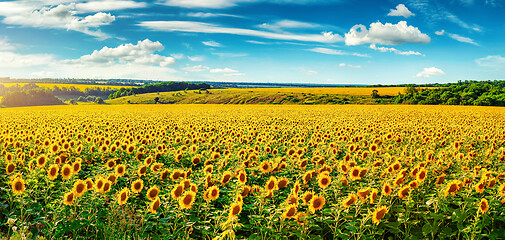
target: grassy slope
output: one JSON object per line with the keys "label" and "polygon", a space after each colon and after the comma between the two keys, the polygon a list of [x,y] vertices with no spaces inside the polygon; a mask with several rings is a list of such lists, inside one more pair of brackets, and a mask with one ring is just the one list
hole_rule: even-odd
{"label": "grassy slope", "polygon": [[161,103],[175,103],[190,104],[194,103],[229,104],[342,104],[346,103],[363,104],[372,104],[376,101],[370,97],[373,89],[377,89],[381,95],[396,95],[405,89],[402,87],[391,87],[387,88],[265,88],[243,89],[215,89],[209,90],[209,93],[190,90],[186,91],[155,93],[141,94],[134,96],[129,96],[105,101],[111,104],[124,104],[128,103],[135,104],[150,104],[155,103],[154,98],[159,97]]}
{"label": "grassy slope", "polygon": [[[104,89],[104,88],[119,89],[123,87],[128,88],[128,86],[121,86],[103,85],[73,84],[66,84],[46,83],[34,83],[40,87],[45,88],[50,88],[50,89],[54,88],[54,86],[61,88],[65,87],[68,88],[72,86],[82,91],[83,91],[87,88],[94,88],[98,87]],[[30,83],[0,83],[7,87],[18,85],[23,86],[28,84]]]}

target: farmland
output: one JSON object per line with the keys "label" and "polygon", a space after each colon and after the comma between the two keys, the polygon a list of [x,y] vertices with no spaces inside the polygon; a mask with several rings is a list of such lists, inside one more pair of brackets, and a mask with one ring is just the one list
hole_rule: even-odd
{"label": "farmland", "polygon": [[[99,85],[83,84],[74,84],[54,83],[34,83],[38,86],[42,88],[47,88],[51,89],[55,87],[62,88],[69,88],[74,87],[79,90],[82,91],[86,90],[86,88],[104,88],[119,89],[126,86],[103,85]],[[22,86],[29,84],[30,83],[0,83],[4,85],[5,87],[9,87],[17,85]]]}
{"label": "farmland", "polygon": [[0,220],[0,238],[12,236],[37,236],[41,238],[153,238],[176,239],[196,238],[241,239],[299,239],[378,239],[392,237],[419,239],[431,238],[494,239],[504,235],[505,170],[504,166],[505,112],[504,108],[437,106],[347,106],[173,105],[89,105],[85,106],[60,106],[4,109],[0,114],[0,168]]}

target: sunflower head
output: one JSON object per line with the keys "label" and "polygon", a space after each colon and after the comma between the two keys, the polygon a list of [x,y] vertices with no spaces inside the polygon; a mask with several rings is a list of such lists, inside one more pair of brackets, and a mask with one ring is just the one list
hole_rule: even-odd
{"label": "sunflower head", "polygon": [[87,190],[87,186],[85,181],[81,180],[78,180],[74,183],[73,188],[73,192],[74,192],[76,197],[81,197]]}
{"label": "sunflower head", "polygon": [[72,167],[68,164],[64,164],[61,170],[61,174],[63,178],[64,179],[68,179],[72,176],[73,172],[73,171]]}
{"label": "sunflower head", "polygon": [[16,167],[16,165],[14,163],[10,162],[9,162],[6,167],[6,174],[9,175],[13,173]]}
{"label": "sunflower head", "polygon": [[71,205],[73,202],[75,198],[74,192],[73,191],[66,193],[64,196],[63,203],[66,205]]}
{"label": "sunflower head", "polygon": [[331,177],[329,175],[325,174],[320,174],[318,178],[318,183],[319,187],[325,189],[323,188],[327,188],[330,185],[331,181]]}
{"label": "sunflower head", "polygon": [[173,188],[171,192],[171,196],[174,200],[178,200],[181,196],[183,193],[184,189],[184,185],[182,184],[176,184]]}
{"label": "sunflower head", "polygon": [[378,225],[380,221],[385,215],[388,211],[387,207],[383,206],[380,206],[373,212],[372,221],[374,224]]}
{"label": "sunflower head", "polygon": [[313,196],[309,204],[309,210],[313,213],[318,210],[321,210],[325,204],[326,202],[325,198],[323,196],[319,196],[315,195],[316,196]]}
{"label": "sunflower head", "polygon": [[273,176],[271,176],[268,181],[267,181],[265,185],[265,189],[268,191],[272,191],[276,189],[277,185],[277,182],[275,177]]}
{"label": "sunflower head", "polygon": [[342,206],[346,207],[344,208],[349,208],[352,204],[356,203],[357,199],[357,196],[353,194],[351,194],[342,202]]}
{"label": "sunflower head", "polygon": [[229,212],[229,217],[232,218],[236,217],[242,210],[242,203],[236,202],[235,202],[231,204]]}
{"label": "sunflower head", "polygon": [[126,165],[122,164],[118,164],[115,168],[115,171],[116,175],[120,177],[124,175],[126,171]]}
{"label": "sunflower head", "polygon": [[222,185],[226,185],[231,179],[232,177],[232,173],[229,171],[225,171],[222,177],[220,182],[221,182]]}
{"label": "sunflower head", "polygon": [[286,218],[290,219],[297,215],[297,206],[295,204],[291,204],[287,206],[286,209],[282,215],[282,216],[285,220]]}
{"label": "sunflower head", "polygon": [[280,189],[286,187],[288,185],[289,181],[287,178],[281,178],[277,183],[277,188]]}
{"label": "sunflower head", "polygon": [[12,178],[10,183],[12,188],[12,191],[16,194],[20,194],[24,192],[26,188],[25,184],[25,180],[20,176],[15,176],[17,177]]}
{"label": "sunflower head", "polygon": [[154,201],[158,195],[160,191],[160,189],[156,186],[152,186],[154,187],[149,188],[147,192],[147,195],[146,196],[149,200]]}
{"label": "sunflower head", "polygon": [[133,181],[131,184],[131,189],[133,193],[140,193],[142,191],[144,184],[142,179],[140,179]]}
{"label": "sunflower head", "polygon": [[483,198],[482,200],[481,198],[479,205],[478,210],[483,213],[487,212],[489,208],[489,205],[487,199]]}
{"label": "sunflower head", "polygon": [[152,214],[156,214],[156,213],[159,208],[161,204],[160,202],[160,198],[158,197],[156,197],[156,199],[152,201],[151,202],[149,206],[149,209]]}
{"label": "sunflower head", "polygon": [[179,199],[179,205],[181,209],[190,209],[195,199],[196,193],[192,191],[186,191]]}

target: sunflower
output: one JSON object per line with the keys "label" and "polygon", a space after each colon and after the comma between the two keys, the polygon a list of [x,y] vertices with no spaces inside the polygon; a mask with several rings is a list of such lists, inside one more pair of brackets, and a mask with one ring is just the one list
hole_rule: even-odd
{"label": "sunflower", "polygon": [[196,156],[192,158],[192,162],[193,166],[195,166],[199,164],[200,162],[201,164],[201,158],[198,156]]}
{"label": "sunflower", "polygon": [[150,168],[151,170],[152,171],[156,173],[158,173],[162,167],[163,165],[163,163],[156,163],[152,164]]}
{"label": "sunflower", "polygon": [[325,198],[322,196],[320,196],[314,195],[311,200],[309,204],[309,210],[313,213],[317,210],[318,210],[322,209],[326,202]]}
{"label": "sunflower", "polygon": [[303,182],[303,184],[308,184],[312,178],[313,172],[314,171],[308,171],[306,172],[305,172],[302,178]]}
{"label": "sunflower", "polygon": [[215,200],[219,197],[220,189],[215,186],[210,187],[207,191],[208,191],[208,197],[210,201],[214,201]]}
{"label": "sunflower", "polygon": [[454,180],[450,182],[443,191],[445,196],[450,195],[448,194],[455,195],[459,190],[459,184],[460,182],[456,180]]}
{"label": "sunflower", "polygon": [[123,176],[125,174],[126,166],[127,165],[121,164],[120,164],[116,166],[115,169],[115,174],[119,177]]}
{"label": "sunflower", "polygon": [[110,181],[107,179],[103,179],[103,187],[102,187],[100,192],[103,194],[108,193],[111,189],[111,185],[112,185]]}
{"label": "sunflower", "polygon": [[26,188],[25,185],[25,180],[19,175],[13,178],[12,178],[10,183],[12,188],[12,191],[16,194],[20,194],[24,192]]}
{"label": "sunflower", "polygon": [[94,185],[93,180],[89,178],[85,180],[87,190],[86,188],[86,191],[89,191],[93,189]]}
{"label": "sunflower", "polygon": [[178,170],[174,170],[174,172],[172,172],[171,176],[171,180],[174,181],[179,179],[181,175],[181,172]]}
{"label": "sunflower", "polygon": [[342,202],[342,206],[346,207],[344,208],[349,208],[352,204],[356,203],[357,199],[357,196],[354,194],[349,194],[349,196]]}
{"label": "sunflower", "polygon": [[62,174],[63,179],[68,179],[72,176],[73,172],[72,167],[68,164],[64,164],[61,171],[61,176]]}
{"label": "sunflower", "polygon": [[166,169],[162,171],[160,175],[160,179],[163,180],[167,179],[169,174],[169,170],[167,169]]}
{"label": "sunflower", "polygon": [[142,179],[140,179],[133,181],[131,184],[131,189],[133,193],[140,193],[142,190],[144,186],[143,181]]}
{"label": "sunflower", "polygon": [[498,189],[499,194],[503,196],[504,194],[505,196],[505,183],[501,185]]}
{"label": "sunflower", "polygon": [[486,185],[486,180],[484,177],[475,187],[475,191],[479,193],[483,193],[484,191],[484,189]]}
{"label": "sunflower", "polygon": [[77,180],[74,184],[73,187],[73,192],[75,193],[75,197],[80,197],[87,191],[87,187],[85,181],[81,180]]}
{"label": "sunflower", "polygon": [[150,207],[149,209],[152,214],[156,214],[156,213],[160,206],[160,199],[159,197],[155,197],[157,198],[150,203]]}
{"label": "sunflower", "polygon": [[246,184],[247,180],[247,177],[245,171],[241,170],[243,171],[240,171],[238,175],[238,179],[241,184]]}
{"label": "sunflower", "polygon": [[296,215],[297,211],[297,206],[295,204],[292,204],[288,205],[286,209],[282,215],[283,219],[287,219],[286,218],[290,219]]}
{"label": "sunflower", "polygon": [[111,173],[107,178],[107,180],[108,180],[112,183],[110,184],[115,184],[118,177],[117,177],[115,173]]}
{"label": "sunflower", "polygon": [[292,190],[292,191],[295,195],[299,195],[298,194],[301,188],[301,184],[298,182],[296,182]]}
{"label": "sunflower", "polygon": [[231,179],[232,177],[232,173],[228,171],[225,171],[223,174],[223,175],[220,182],[221,182],[222,185],[226,185]]}
{"label": "sunflower", "polygon": [[274,176],[271,176],[268,181],[267,181],[265,185],[265,189],[268,191],[272,191],[276,189],[277,186],[276,179]]}
{"label": "sunflower", "polygon": [[184,186],[184,190],[190,187],[191,181],[189,179],[186,179],[180,183]]}
{"label": "sunflower", "polygon": [[171,192],[171,196],[174,200],[178,200],[179,198],[183,193],[184,189],[184,185],[180,184],[176,184],[173,188]]}
{"label": "sunflower", "polygon": [[251,191],[251,187],[246,185],[245,184],[242,188],[242,189],[240,193],[240,194],[242,197],[246,197]]}
{"label": "sunflower", "polygon": [[182,197],[180,197],[178,202],[181,209],[190,209],[195,199],[196,193],[192,191],[186,191]]}
{"label": "sunflower", "polygon": [[47,170],[47,175],[50,180],[53,180],[57,178],[59,170],[59,168],[57,164],[52,164],[49,168],[48,172]]}
{"label": "sunflower", "polygon": [[160,189],[156,186],[152,186],[152,187],[148,189],[147,194],[146,196],[149,200],[154,201],[158,195],[160,191]]}
{"label": "sunflower", "polygon": [[198,191],[198,185],[197,185],[193,183],[190,185],[190,190],[196,194]]}
{"label": "sunflower", "polygon": [[372,221],[374,224],[378,225],[380,221],[385,215],[388,211],[387,207],[383,206],[380,206],[373,212]]}
{"label": "sunflower", "polygon": [[137,170],[137,174],[140,176],[138,177],[143,176],[146,174],[147,170],[147,165],[143,165]]}
{"label": "sunflower", "polygon": [[351,174],[350,173],[351,180],[360,180],[361,178],[360,174],[361,170],[358,166],[354,166],[356,167],[351,168],[350,172]]}
{"label": "sunflower", "polygon": [[412,189],[415,189],[419,187],[419,183],[415,180],[414,180],[410,182],[409,185]]}
{"label": "sunflower", "polygon": [[73,192],[69,192],[64,195],[63,203],[66,205],[71,205],[73,202],[75,198],[74,192],[72,191]]}
{"label": "sunflower", "polygon": [[402,199],[404,199],[408,193],[409,193],[410,189],[409,185],[407,185],[403,187],[398,190],[398,196]]}
{"label": "sunflower", "polygon": [[293,204],[298,205],[299,199],[297,195],[289,195],[287,199],[286,200],[287,203],[289,204]]}
{"label": "sunflower", "polygon": [[144,165],[148,165],[148,166],[153,162],[153,158],[150,156],[148,156],[148,157],[144,159]]}
{"label": "sunflower", "polygon": [[55,142],[54,144],[50,146],[50,152],[54,154],[58,153],[59,151],[59,147]]}
{"label": "sunflower", "polygon": [[366,200],[366,199],[369,195],[370,191],[370,187],[369,187],[362,189],[358,190],[357,194],[362,201]]}
{"label": "sunflower", "polygon": [[436,185],[441,184],[443,184],[444,180],[446,175],[444,174],[442,174],[438,176],[436,181],[435,183]]}
{"label": "sunflower", "polygon": [[8,163],[6,167],[6,172],[8,175],[14,172],[16,165],[13,163]]}
{"label": "sunflower", "polygon": [[491,178],[488,183],[487,188],[493,188],[495,186],[496,182],[496,178]]}
{"label": "sunflower", "polygon": [[371,190],[370,199],[370,204],[374,204],[375,201],[378,194],[378,190],[377,189],[373,189]]}
{"label": "sunflower", "polygon": [[47,159],[45,155],[41,155],[37,158],[36,162],[38,167],[43,168],[47,161]]}
{"label": "sunflower", "polygon": [[108,160],[106,164],[107,168],[107,170],[110,170],[114,168],[116,164],[116,163],[115,159],[112,159]]}
{"label": "sunflower", "polygon": [[277,183],[277,188],[280,189],[286,187],[288,185],[289,181],[287,178],[281,178]]}
{"label": "sunflower", "polygon": [[425,168],[424,167],[420,169],[419,170],[417,174],[417,178],[416,176],[418,182],[422,182],[426,179],[427,175],[427,172]]}
{"label": "sunflower", "polygon": [[481,198],[479,205],[478,210],[483,213],[487,212],[489,208],[489,205],[487,199],[483,198],[482,200]]}
{"label": "sunflower", "polygon": [[308,222],[306,220],[307,216],[306,214],[302,212],[298,212],[298,213],[295,217],[296,220],[299,225],[304,225]]}
{"label": "sunflower", "polygon": [[206,167],[205,165],[204,172],[206,172],[210,174],[213,172],[213,165],[207,165]]}
{"label": "sunflower", "polygon": [[267,161],[263,161],[260,165],[260,169],[263,173],[267,173],[270,172],[271,168],[271,166],[269,162]]}
{"label": "sunflower", "polygon": [[242,210],[242,203],[239,203],[235,202],[231,204],[229,213],[229,217],[232,218],[237,216]]}
{"label": "sunflower", "polygon": [[385,183],[382,188],[382,194],[385,195],[390,195],[392,191],[392,189],[389,183]]}
{"label": "sunflower", "polygon": [[331,177],[329,175],[325,174],[320,174],[318,178],[318,183],[319,187],[325,189],[323,188],[327,188],[330,185],[331,181]]}
{"label": "sunflower", "polygon": [[305,192],[302,197],[303,203],[305,204],[309,204],[311,199],[313,198],[314,194],[313,192],[309,191],[307,192]]}

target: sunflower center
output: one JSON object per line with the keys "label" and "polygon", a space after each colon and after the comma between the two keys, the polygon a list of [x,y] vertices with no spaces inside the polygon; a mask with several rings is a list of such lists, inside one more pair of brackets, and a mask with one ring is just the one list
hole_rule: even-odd
{"label": "sunflower center", "polygon": [[17,181],[14,186],[15,190],[19,191],[22,190],[22,183],[19,181]]}

